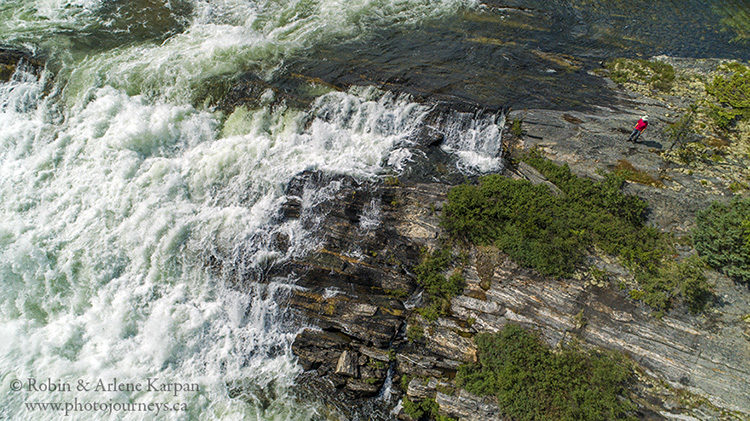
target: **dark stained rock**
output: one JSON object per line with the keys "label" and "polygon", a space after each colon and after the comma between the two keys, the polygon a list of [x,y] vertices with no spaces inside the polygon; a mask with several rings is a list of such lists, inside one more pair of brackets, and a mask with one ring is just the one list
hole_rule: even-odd
{"label": "dark stained rock", "polygon": [[28,69],[34,73],[39,74],[44,66],[44,62],[40,59],[34,56],[29,52],[18,49],[0,47],[0,82],[10,80],[11,77],[20,63],[25,63]]}
{"label": "dark stained rock", "polygon": [[333,332],[327,332],[318,330],[306,329],[302,333],[298,334],[293,345],[292,349],[305,370],[312,370],[322,366],[327,367],[336,366],[339,357],[350,341],[345,335]]}

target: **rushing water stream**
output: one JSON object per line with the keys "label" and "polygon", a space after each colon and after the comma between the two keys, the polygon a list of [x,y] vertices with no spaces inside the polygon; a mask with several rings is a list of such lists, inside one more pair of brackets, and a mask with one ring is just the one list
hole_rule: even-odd
{"label": "rushing water stream", "polygon": [[[57,419],[65,412],[29,410],[28,402],[131,403],[164,403],[178,411],[159,410],[159,417],[173,419],[316,419],[324,412],[316,403],[296,400],[292,392],[298,369],[289,347],[299,325],[286,316],[278,298],[295,285],[293,279],[269,279],[233,288],[228,275],[209,268],[212,257],[259,278],[267,266],[315,247],[316,235],[295,222],[276,223],[286,183],[308,168],[372,178],[388,167],[398,169],[409,156],[410,135],[421,126],[429,107],[407,97],[364,86],[336,92],[319,83],[305,85],[312,104],[305,108],[275,106],[275,91],[265,91],[254,109],[240,107],[227,116],[200,101],[206,84],[216,79],[251,72],[267,79],[288,71],[289,62],[302,69],[335,62],[335,56],[311,57],[337,45],[345,58],[357,48],[367,57],[376,46],[389,56],[383,33],[414,33],[415,44],[439,27],[455,36],[457,28],[481,32],[476,22],[492,23],[495,5],[455,0],[295,0],[0,0],[0,44],[32,50],[47,59],[48,70],[40,76],[21,65],[8,83],[0,83],[0,385],[0,419]],[[445,140],[445,151],[458,153],[463,170],[497,170],[500,117],[459,115],[451,124],[457,135]],[[147,385],[148,378],[163,383],[198,384],[197,391],[96,391],[97,382]],[[107,406],[100,411],[70,410],[71,419],[154,419],[156,410],[115,410]],[[284,233],[292,245],[284,256],[269,247],[276,233]],[[37,390],[30,380],[72,385],[72,391]],[[700,45],[726,44],[731,35],[722,32]],[[391,40],[403,56],[410,53],[401,35]],[[311,193],[302,206],[313,210],[318,199]],[[422,51],[415,64],[436,55]],[[78,381],[91,382],[88,390],[77,389]],[[18,380],[24,385],[20,392],[11,391]]]}

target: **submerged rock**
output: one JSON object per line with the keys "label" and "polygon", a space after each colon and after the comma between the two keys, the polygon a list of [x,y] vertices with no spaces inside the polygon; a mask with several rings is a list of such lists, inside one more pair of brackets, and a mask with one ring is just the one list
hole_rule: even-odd
{"label": "submerged rock", "polygon": [[9,80],[15,72],[18,66],[23,63],[27,64],[29,69],[34,73],[39,74],[44,66],[44,62],[29,52],[18,49],[6,48],[0,47],[0,82],[4,82]]}

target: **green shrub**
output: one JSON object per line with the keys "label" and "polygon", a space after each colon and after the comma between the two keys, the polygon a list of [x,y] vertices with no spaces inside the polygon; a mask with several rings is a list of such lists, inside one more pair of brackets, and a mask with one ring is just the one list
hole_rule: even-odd
{"label": "green shrub", "polygon": [[424,252],[423,258],[420,264],[415,267],[415,272],[417,275],[417,280],[420,285],[424,287],[427,292],[432,294],[439,295],[443,286],[446,282],[445,277],[443,273],[447,268],[451,260],[451,251],[447,248],[436,249],[433,253]]}
{"label": "green shrub", "polygon": [[730,191],[734,192],[732,193],[737,193],[748,189],[749,187],[746,183],[738,182],[734,182],[730,183],[728,187]]}
{"label": "green shrub", "polygon": [[387,186],[400,186],[401,184],[400,179],[396,176],[392,176],[388,175],[390,176],[386,176],[384,180],[384,184]]}
{"label": "green shrub", "polygon": [[[687,259],[679,263],[668,258],[673,251],[672,238],[645,224],[646,203],[637,197],[625,194],[620,190],[624,181],[621,174],[608,174],[603,181],[595,181],[574,175],[567,166],[557,165],[533,152],[521,158],[537,169],[565,194],[560,196],[553,195],[547,186],[493,175],[482,178],[478,185],[463,185],[453,188],[448,194],[448,203],[444,206],[443,225],[451,235],[479,245],[495,245],[520,264],[550,276],[571,276],[575,270],[584,264],[584,257],[593,246],[609,255],[618,256],[635,274],[639,287],[631,292],[631,298],[641,300],[659,312],[671,309],[675,297],[682,297],[690,310],[694,312],[702,311],[711,300],[712,295],[703,272],[703,263],[698,259]],[[433,317],[441,308],[429,307],[423,315]],[[740,226],[741,244],[748,244],[746,231]]]}
{"label": "green shrub", "polygon": [[406,290],[399,288],[397,289],[384,289],[384,293],[390,297],[401,300],[408,298],[409,294]]}
{"label": "green shrub", "polygon": [[731,63],[721,67],[720,70],[724,70],[732,72],[730,76],[721,75],[717,75],[707,87],[708,93],[714,98],[718,105],[714,104],[710,107],[709,115],[717,126],[723,129],[727,129],[736,121],[750,118],[750,67],[742,65],[738,63]]}
{"label": "green shrub", "polygon": [[680,262],[666,262],[655,272],[638,272],[637,277],[639,289],[631,292],[631,297],[643,301],[651,307],[661,312],[670,309],[676,296],[681,296],[691,312],[696,313],[703,311],[713,296],[704,274],[705,265],[699,257],[693,256]]}
{"label": "green shrub", "polygon": [[523,123],[521,119],[515,119],[510,121],[510,133],[517,137],[521,137],[523,133],[522,125]]}
{"label": "green shrub", "polygon": [[748,238],[750,214],[750,198],[736,198],[727,204],[714,203],[707,209],[699,213],[696,220],[696,227],[693,233],[693,239],[696,249],[709,265],[721,271],[734,280],[750,285],[750,242]]}
{"label": "green shrub", "polygon": [[450,305],[450,300],[454,297],[461,294],[465,286],[465,281],[460,271],[454,271],[452,275],[448,278],[442,273],[446,270],[452,259],[451,251],[447,248],[436,249],[433,253],[425,253],[422,261],[415,269],[418,284],[424,288],[426,294],[427,304],[426,306],[417,310],[424,317],[432,321],[449,313]]}
{"label": "green shrub", "polygon": [[426,319],[434,322],[439,318],[448,315],[450,312],[450,302],[442,297],[428,296],[428,301],[425,306],[417,308],[416,311]]}
{"label": "green shrub", "polygon": [[416,402],[410,400],[408,396],[404,396],[402,403],[404,413],[415,420],[429,419],[439,421],[451,421],[453,418],[445,416],[439,414],[439,406],[434,399],[426,399]]}
{"label": "green shrub", "polygon": [[685,264],[678,266],[678,271],[680,282],[680,293],[691,312],[696,313],[703,311],[713,295],[710,288],[707,283],[704,273],[704,263],[697,258],[697,263],[689,262]]}
{"label": "green shrub", "polygon": [[665,130],[665,132],[669,141],[676,143],[684,140],[687,135],[693,131],[692,127],[694,120],[695,112],[697,109],[696,105],[691,105],[686,113],[681,116],[677,121],[669,124]]}
{"label": "green shrub", "polygon": [[740,113],[730,109],[727,109],[713,104],[709,106],[709,110],[708,115],[709,117],[717,127],[723,130],[728,130],[731,126]]}
{"label": "green shrub", "polygon": [[500,407],[508,417],[517,420],[598,420],[629,419],[633,405],[624,395],[626,386],[632,376],[632,371],[626,360],[617,354],[604,352],[586,352],[571,348],[564,349],[560,352],[552,352],[538,337],[516,325],[510,324],[496,334],[482,333],[474,337],[478,348],[479,363],[460,366],[456,378],[457,385],[474,394],[496,396]]}
{"label": "green shrub", "polygon": [[[430,404],[427,400],[421,402],[413,402],[408,396],[404,396],[402,403],[402,406],[405,414],[412,418],[416,420],[421,420],[430,409]],[[422,403],[425,403],[424,408]]]}
{"label": "green shrub", "polygon": [[610,77],[614,82],[619,84],[623,84],[629,81],[629,76],[627,72],[618,70],[615,70],[610,73]]}
{"label": "green shrub", "polygon": [[412,377],[408,375],[404,374],[402,374],[400,381],[400,385],[402,392],[406,393],[408,389],[408,386],[412,379]]}
{"label": "green shrub", "polygon": [[547,275],[563,276],[572,272],[582,256],[577,242],[578,238],[568,234],[569,228],[563,225],[554,213],[559,206],[554,204],[558,200],[549,193],[547,186],[535,186],[528,182],[512,180],[496,175],[490,175],[482,179],[479,186],[467,185],[458,186],[449,192],[448,203],[444,209],[444,224],[447,230],[455,235],[463,237],[476,244],[495,244],[524,266],[532,267]]}
{"label": "green shrub", "polygon": [[422,327],[418,324],[410,323],[407,329],[407,339],[412,342],[419,341],[424,338],[424,331]]}
{"label": "green shrub", "polygon": [[575,176],[568,167],[553,164],[535,152],[522,158],[535,167],[564,192],[563,196],[554,196],[545,185],[534,185],[524,180],[513,180],[497,175],[484,176],[478,185],[461,185],[450,190],[443,214],[443,225],[451,235],[482,245],[494,244],[520,264],[551,276],[570,276],[583,261],[587,248],[597,246],[606,253],[619,256],[633,268],[655,268],[666,251],[666,243],[658,231],[644,225],[646,203],[637,197],[624,194],[620,189],[624,182],[622,177],[610,174],[602,181],[598,182]]}
{"label": "green shrub", "polygon": [[669,64],[657,61],[652,61],[648,62],[648,65],[653,72],[653,75],[647,81],[656,89],[664,91],[668,91],[672,89],[672,86],[675,79],[675,72],[673,67]]}

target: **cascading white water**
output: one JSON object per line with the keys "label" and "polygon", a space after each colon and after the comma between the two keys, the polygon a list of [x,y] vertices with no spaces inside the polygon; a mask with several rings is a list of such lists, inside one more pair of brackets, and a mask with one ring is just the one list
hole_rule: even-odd
{"label": "cascading white water", "polygon": [[502,161],[500,156],[502,151],[502,129],[505,123],[505,113],[485,113],[477,115],[471,113],[455,112],[446,117],[444,124],[444,141],[441,147],[447,152],[456,154],[458,158],[457,164],[462,171],[483,173],[496,172],[502,169]]}
{"label": "cascading white water", "polygon": [[[393,144],[406,138],[427,111],[422,107],[370,90],[324,94],[309,111],[252,111],[232,120],[248,132],[220,138],[214,116],[188,106],[146,102],[109,87],[101,88],[89,103],[74,111],[60,127],[49,128],[42,117],[45,104],[18,106],[34,90],[30,81],[5,95],[9,103],[2,118],[26,121],[27,125],[5,125],[3,130],[2,213],[3,334],[15,340],[2,344],[4,382],[26,378],[79,379],[116,379],[135,382],[151,377],[201,384],[201,392],[176,396],[137,394],[112,397],[140,401],[158,397],[169,402],[186,402],[191,414],[211,418],[233,414],[242,418],[309,417],[304,410],[284,397],[297,371],[288,347],[294,333],[279,321],[278,297],[290,283],[250,284],[249,290],[235,291],[206,270],[201,254],[213,247],[231,251],[241,245],[251,258],[243,263],[253,267],[276,255],[265,247],[273,230],[286,232],[294,245],[288,253],[306,250],[307,233],[294,223],[270,226],[283,198],[283,188],[293,175],[310,168],[366,176],[374,176]],[[240,400],[227,398],[227,383],[252,384],[250,390],[273,392],[270,408],[259,405],[257,393]],[[3,407],[20,409],[23,402],[52,400],[48,392],[11,394]],[[102,393],[75,393],[78,400],[102,401]],[[304,125],[307,112],[313,115],[312,123]],[[154,414],[127,414],[137,419]],[[26,413],[31,420],[39,414]]]}
{"label": "cascading white water", "polygon": [[[60,418],[62,411],[29,409],[27,402],[146,403],[185,404],[185,411],[159,412],[159,417],[173,419],[315,419],[318,407],[295,401],[290,395],[298,369],[289,347],[295,331],[278,302],[294,283],[292,278],[246,283],[235,289],[228,278],[208,268],[206,255],[223,256],[225,264],[242,264],[251,269],[313,248],[316,237],[297,222],[275,223],[286,185],[293,176],[308,168],[372,178],[385,164],[398,168],[409,153],[389,153],[417,128],[429,110],[406,99],[367,88],[321,94],[308,110],[295,110],[282,107],[238,108],[228,117],[188,104],[192,92],[206,77],[237,72],[254,60],[269,72],[299,48],[343,36],[364,36],[371,25],[408,24],[455,10],[459,1],[249,2],[236,0],[194,1],[186,30],[159,44],[130,38],[126,45],[85,54],[66,39],[68,28],[123,28],[127,26],[96,20],[105,1],[39,0],[35,2],[10,1],[0,7],[2,41],[53,46],[60,61],[52,96],[43,95],[45,82],[21,66],[10,82],[0,84],[0,331],[0,383],[6,392],[19,380],[27,387],[0,397],[0,417],[35,420]],[[149,377],[163,382],[199,384],[199,390],[174,394],[149,391],[108,392],[75,390],[77,383],[116,380],[122,383],[146,383]],[[155,410],[120,411],[70,411],[71,419],[154,419]],[[29,378],[73,384],[73,392],[29,391]],[[291,246],[284,256],[269,247],[274,232],[288,236]],[[171,3],[140,0],[132,5],[163,4],[169,9]],[[273,100],[273,91],[262,96],[267,104]],[[303,204],[314,209],[313,196]]]}

